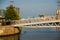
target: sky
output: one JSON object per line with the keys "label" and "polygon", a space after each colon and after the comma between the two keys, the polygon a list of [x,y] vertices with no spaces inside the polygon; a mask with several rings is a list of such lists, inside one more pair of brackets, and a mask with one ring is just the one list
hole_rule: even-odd
{"label": "sky", "polygon": [[[20,9],[20,16],[23,18],[34,17],[38,17],[38,15],[45,15],[52,16],[56,15],[57,5],[57,0],[14,0],[13,6],[14,4],[15,7],[19,7]],[[6,7],[10,5],[10,0],[0,0],[0,9],[6,9]]]}

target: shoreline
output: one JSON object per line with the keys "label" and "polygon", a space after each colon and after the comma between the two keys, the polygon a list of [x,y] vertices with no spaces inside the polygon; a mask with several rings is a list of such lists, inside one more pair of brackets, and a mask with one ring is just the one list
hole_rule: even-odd
{"label": "shoreline", "polygon": [[[13,36],[19,34],[20,34],[21,31],[20,31],[16,28],[9,26],[0,26],[0,31],[4,31],[1,33],[0,32],[0,37],[2,37]],[[2,30],[3,27],[4,30]]]}

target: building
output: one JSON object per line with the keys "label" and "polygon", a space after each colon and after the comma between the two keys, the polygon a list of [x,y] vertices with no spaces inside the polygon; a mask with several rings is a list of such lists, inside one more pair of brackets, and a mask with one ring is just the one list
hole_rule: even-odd
{"label": "building", "polygon": [[0,9],[0,16],[4,16],[5,12],[7,11],[3,9]]}
{"label": "building", "polygon": [[56,18],[59,19],[60,19],[60,8],[58,11],[57,9],[57,14]]}
{"label": "building", "polygon": [[60,0],[57,0],[57,8],[58,6],[57,10],[57,14],[56,18],[59,19],[60,19]]}
{"label": "building", "polygon": [[6,10],[2,9],[0,9],[0,26],[4,18],[4,16],[6,12]]}
{"label": "building", "polygon": [[17,13],[20,17],[20,8],[16,7],[14,7],[17,12]]}

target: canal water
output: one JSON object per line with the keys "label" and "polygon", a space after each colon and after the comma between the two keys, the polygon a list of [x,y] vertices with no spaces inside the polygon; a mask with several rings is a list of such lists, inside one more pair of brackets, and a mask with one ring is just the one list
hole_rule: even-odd
{"label": "canal water", "polygon": [[[21,35],[19,34],[11,36],[4,37],[0,37],[0,40],[60,40],[60,29],[52,28],[23,28],[21,32]],[[20,36],[19,37],[19,35],[20,35]]]}

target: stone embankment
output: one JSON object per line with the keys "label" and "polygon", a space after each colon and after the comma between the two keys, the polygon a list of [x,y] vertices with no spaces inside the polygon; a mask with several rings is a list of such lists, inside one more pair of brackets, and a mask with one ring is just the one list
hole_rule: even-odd
{"label": "stone embankment", "polygon": [[18,34],[19,32],[20,31],[16,28],[9,26],[0,26],[0,36],[4,36],[11,35]]}

